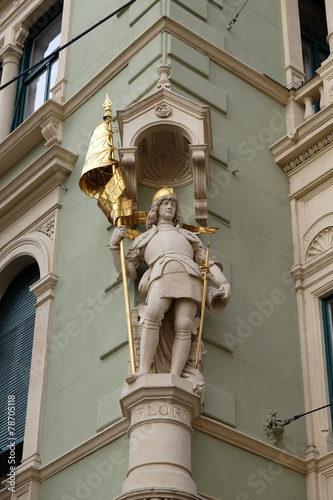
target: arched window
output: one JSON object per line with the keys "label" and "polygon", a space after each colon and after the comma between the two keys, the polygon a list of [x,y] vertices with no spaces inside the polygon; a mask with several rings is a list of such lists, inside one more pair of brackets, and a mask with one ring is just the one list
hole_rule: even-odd
{"label": "arched window", "polygon": [[[37,264],[31,264],[18,274],[8,287],[0,302],[0,406],[2,415],[0,425],[0,482],[5,478],[9,469],[9,443],[15,440],[15,466],[19,465],[22,455],[29,384],[32,348],[33,344],[35,317],[35,308],[36,298],[29,290],[30,286],[39,280],[39,269]],[[8,402],[15,403],[15,417],[14,436],[9,428],[7,410]]]}

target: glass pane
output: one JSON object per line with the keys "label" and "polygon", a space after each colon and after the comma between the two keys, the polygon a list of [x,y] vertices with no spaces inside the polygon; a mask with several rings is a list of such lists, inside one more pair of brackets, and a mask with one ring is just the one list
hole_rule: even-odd
{"label": "glass pane", "polygon": [[41,60],[45,57],[52,53],[55,49],[59,47],[60,43],[61,17],[62,16],[58,16],[55,20],[36,37],[33,43],[31,64],[34,64]]}
{"label": "glass pane", "polygon": [[45,91],[46,85],[47,69],[43,73],[29,84],[27,85],[26,92],[25,114],[24,119],[25,119],[29,116],[41,106],[45,101]]}
{"label": "glass pane", "polygon": [[311,62],[310,49],[308,45],[306,45],[303,41],[302,46],[303,63],[305,76],[306,81],[310,79],[313,75],[312,67]]}
{"label": "glass pane", "polygon": [[[49,97],[49,89],[53,87],[55,83],[57,74],[58,61],[54,61],[51,66],[47,63],[45,63],[45,70],[31,82],[26,84],[26,95],[24,119],[28,117],[42,105]],[[58,16],[55,20],[40,33],[34,40],[32,50],[31,65],[35,64],[51,54],[54,50],[58,48],[60,44],[61,16]]]}
{"label": "glass pane", "polygon": [[333,299],[329,301],[328,302],[328,313],[330,328],[331,335],[333,336]]}

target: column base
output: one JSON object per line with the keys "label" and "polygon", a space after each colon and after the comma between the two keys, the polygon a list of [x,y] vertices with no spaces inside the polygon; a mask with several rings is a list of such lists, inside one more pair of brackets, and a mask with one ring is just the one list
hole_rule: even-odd
{"label": "column base", "polygon": [[197,494],[192,494],[186,491],[168,488],[163,489],[161,488],[142,488],[144,489],[139,489],[122,494],[115,498],[115,500],[205,500]]}
{"label": "column base", "polygon": [[130,424],[128,433],[130,442],[129,453],[129,467],[127,476],[122,489],[123,493],[119,498],[148,499],[151,491],[151,499],[198,499],[196,485],[192,477],[191,466],[191,440],[193,433],[191,425],[192,420],[200,414],[201,408],[200,397],[193,392],[192,384],[180,377],[169,374],[148,374],[140,377],[130,384],[126,384],[120,401],[123,413],[130,420]]}

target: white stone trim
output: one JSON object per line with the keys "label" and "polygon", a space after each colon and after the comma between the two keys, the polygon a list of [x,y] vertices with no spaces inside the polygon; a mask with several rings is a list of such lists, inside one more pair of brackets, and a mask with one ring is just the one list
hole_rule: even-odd
{"label": "white stone trim", "polygon": [[[245,434],[238,430],[204,416],[199,416],[193,423],[193,428],[210,435],[227,443],[266,459],[272,461],[297,472],[305,474],[306,470],[306,464],[305,460]],[[42,466],[40,470],[40,480],[42,481],[54,475],[104,446],[112,442],[126,434],[128,429],[129,423],[127,419],[123,418],[102,431],[56,459]]]}
{"label": "white stone trim", "polygon": [[287,88],[297,88],[301,85],[305,78],[303,67],[302,50],[300,24],[298,4],[298,0],[281,0],[282,23],[285,59],[285,66],[287,82]]}
{"label": "white stone trim", "polygon": [[[40,232],[35,232],[17,239],[8,244],[0,254],[0,276],[7,271],[7,275],[2,286],[1,295],[9,281],[17,274],[17,270],[13,264],[19,259],[29,256],[38,263],[40,274],[40,280],[31,287],[37,298],[35,324],[29,387],[23,453],[23,462],[19,469],[34,468],[39,467],[39,452],[42,408],[46,373],[46,355],[49,326],[54,288],[57,281],[57,276],[49,272],[53,267],[52,242],[46,235]],[[30,499],[36,499],[36,485],[30,480],[22,486],[23,490],[17,489],[15,498]]]}
{"label": "white stone trim", "polygon": [[[50,91],[52,95],[52,99],[59,103],[65,103],[66,80],[68,63],[69,53],[69,48],[65,48],[59,53],[58,70],[57,74],[56,83]],[[60,46],[64,46],[70,39],[70,31],[72,20],[73,0],[64,0],[63,7],[61,34]]]}
{"label": "white stone trim", "polygon": [[[0,227],[2,230],[12,223],[24,211],[26,211],[36,203],[36,200],[43,198],[49,193],[62,186],[68,175],[72,172],[77,156],[69,151],[55,144],[51,148],[46,151],[1,190],[2,198],[0,206],[0,214],[1,220]],[[57,190],[58,195],[54,201],[54,207],[60,202],[59,190]]]}

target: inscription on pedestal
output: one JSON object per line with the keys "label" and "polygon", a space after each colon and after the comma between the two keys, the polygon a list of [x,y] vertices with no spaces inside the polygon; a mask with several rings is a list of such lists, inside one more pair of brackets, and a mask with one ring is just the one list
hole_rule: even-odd
{"label": "inscription on pedestal", "polygon": [[142,420],[153,418],[157,418],[166,417],[178,420],[191,424],[191,416],[189,412],[182,408],[173,405],[161,404],[162,405],[157,404],[155,405],[146,405],[135,409],[132,413],[132,418],[131,416],[132,423]]}

